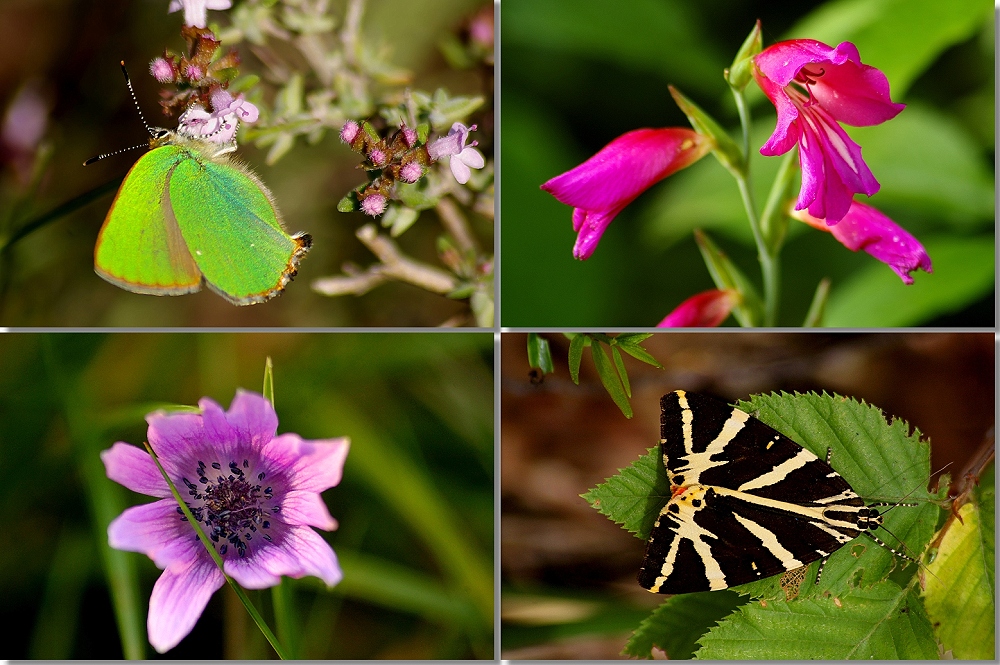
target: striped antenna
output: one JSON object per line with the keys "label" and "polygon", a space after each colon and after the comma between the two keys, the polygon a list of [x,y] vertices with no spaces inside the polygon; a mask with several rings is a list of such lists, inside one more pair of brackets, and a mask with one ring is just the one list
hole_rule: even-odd
{"label": "striped antenna", "polygon": [[[128,88],[141,121],[149,134],[156,139],[157,133],[149,126],[144,117],[133,89],[124,61],[120,61],[120,65]],[[139,148],[149,147],[147,143],[133,146],[117,150],[110,153],[101,154],[88,159],[82,164],[86,166],[106,158]]]}

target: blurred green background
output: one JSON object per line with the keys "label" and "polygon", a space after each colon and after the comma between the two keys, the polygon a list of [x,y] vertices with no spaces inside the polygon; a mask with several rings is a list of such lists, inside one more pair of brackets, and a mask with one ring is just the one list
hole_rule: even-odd
{"label": "blurred green background", "polygon": [[[266,150],[242,141],[236,156],[248,163],[272,192],[290,232],[308,231],[315,241],[296,278],[279,299],[250,307],[233,307],[209,290],[181,297],[149,297],[125,292],[94,275],[93,249],[101,225],[111,205],[117,185],[142,153],[139,149],[83,168],[85,159],[149,141],[121,76],[119,61],[126,61],[144,117],[153,125],[168,125],[158,105],[160,85],[148,74],[148,63],[166,48],[183,53],[182,12],[167,14],[169,0],[3,0],[0,4],[0,119],[25,85],[44,101],[36,117],[46,123],[40,161],[21,154],[13,139],[0,138],[0,246],[24,226],[77,197],[105,186],[104,192],[89,204],[42,227],[0,254],[0,326],[433,326],[467,310],[466,304],[393,281],[363,296],[331,298],[310,291],[312,280],[340,273],[345,262],[367,267],[377,259],[353,234],[371,217],[335,211],[340,197],[365,180],[356,155],[332,131],[315,147],[299,139],[295,148],[274,166],[265,165]],[[382,52],[386,63],[413,73],[411,88],[431,92],[443,86],[453,95],[492,94],[493,80],[476,69],[458,71],[448,66],[438,44],[458,31],[486,0],[369,0],[365,3],[361,31],[373,53]],[[432,210],[398,240],[403,252],[438,265],[436,243],[442,227]],[[265,74],[264,69],[246,43],[237,45],[242,58],[241,74]],[[493,221],[473,214],[469,222],[486,247],[493,241]],[[327,4],[341,29],[347,0],[332,0]],[[209,11],[209,21],[226,26],[232,12]],[[489,103],[470,120],[492,126]],[[265,99],[273,106],[275,88],[265,79]],[[492,151],[492,141],[480,134],[481,150]]]}
{"label": "blurred green background", "polygon": [[[923,242],[934,263],[934,274],[915,273],[916,284],[907,288],[889,268],[864,253],[853,254],[828,235],[793,221],[782,255],[783,293],[779,325],[801,325],[819,279],[833,279],[825,324],[835,326],[994,325],[994,8],[983,0],[835,0],[831,2],[633,0],[625,4],[591,0],[509,0],[503,3],[501,27],[502,66],[502,325],[507,326],[653,326],[686,297],[714,286],[692,239],[692,228],[704,228],[759,287],[759,265],[734,179],[711,157],[651,188],[615,219],[592,258],[582,262],[572,259],[571,209],[538,189],[540,184],[582,162],[620,134],[639,127],[688,126],[668,93],[671,82],[731,130],[739,130],[735,106],[722,74],[758,17],[762,22],[764,46],[789,37],[810,37],[833,45],[848,39],[858,46],[863,62],[881,69],[889,78],[893,98],[909,107],[892,122],[870,128],[849,128],[882,188],[870,201]],[[774,108],[751,83],[754,125],[752,170],[760,207],[780,160],[756,153],[774,127]]]}
{"label": "blurred green background", "polygon": [[[322,494],[341,528],[323,535],[337,552],[345,579],[329,593],[319,579],[289,580],[297,619],[293,647],[299,657],[310,659],[493,658],[493,544],[494,540],[493,337],[489,334],[100,334],[9,334],[0,336],[0,461],[5,481],[0,488],[0,509],[6,520],[0,536],[0,616],[5,628],[4,658],[109,659],[158,656],[146,642],[146,611],[150,590],[160,572],[147,556],[108,549],[106,527],[124,508],[150,500],[107,479],[98,454],[119,439],[140,446],[146,435],[145,413],[167,404],[193,404],[207,395],[227,408],[238,387],[261,391],[265,358],[272,356],[278,429],[310,439],[350,436],[351,447],[341,484]],[[192,633],[165,658],[266,658],[275,656],[230,589],[216,592]],[[249,593],[273,628],[270,591]]]}

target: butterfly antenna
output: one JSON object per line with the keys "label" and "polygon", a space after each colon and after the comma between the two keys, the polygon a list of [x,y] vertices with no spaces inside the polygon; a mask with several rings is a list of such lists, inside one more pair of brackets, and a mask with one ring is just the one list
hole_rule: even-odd
{"label": "butterfly antenna", "polygon": [[92,157],[86,160],[83,164],[85,166],[89,165],[106,158],[110,157],[132,150],[139,148],[148,148],[149,144],[140,144],[126,148],[120,149],[110,153],[107,153]]}
{"label": "butterfly antenna", "polygon": [[141,121],[149,134],[155,138],[156,134],[146,121],[142,112],[136,96],[128,73],[124,61],[120,61],[120,65],[128,88]]}

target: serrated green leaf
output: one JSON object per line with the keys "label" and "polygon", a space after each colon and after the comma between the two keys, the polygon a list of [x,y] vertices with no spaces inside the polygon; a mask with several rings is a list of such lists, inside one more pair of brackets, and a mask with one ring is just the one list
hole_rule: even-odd
{"label": "serrated green leaf", "polygon": [[630,466],[620,469],[618,474],[607,479],[581,496],[596,509],[642,540],[648,539],[654,523],[662,507],[670,496],[670,486],[658,447],[654,447]]}
{"label": "serrated green leaf", "polygon": [[629,639],[622,653],[637,658],[652,658],[652,648],[656,647],[664,651],[670,660],[689,659],[697,647],[697,640],[722,619],[748,600],[745,596],[729,591],[684,594],[670,597],[642,622]]}
{"label": "serrated green leaf", "polygon": [[610,360],[600,343],[595,343],[590,346],[595,366],[602,383],[614,402],[620,409],[626,418],[631,418],[633,413],[621,381],[613,368]]}
{"label": "serrated green leaf", "polygon": [[885,581],[867,589],[856,589],[850,595],[811,598],[792,602],[764,602],[746,604],[723,620],[698,641],[703,646],[695,654],[700,659],[937,659],[938,651],[929,622],[914,588],[903,589],[893,582]]}
{"label": "serrated green leaf", "polygon": [[626,396],[631,400],[632,395],[626,369],[623,362],[622,358],[617,346],[611,346],[613,360],[624,389]]}
{"label": "serrated green leaf", "polygon": [[[925,582],[924,596],[927,612],[936,629],[936,633],[944,648],[951,651],[956,659],[995,659],[995,614],[993,492],[991,487],[986,502],[976,500],[962,506],[956,519],[949,520],[945,527],[935,560],[929,564]],[[989,509],[981,510],[988,503]]]}
{"label": "serrated green leaf", "polygon": [[584,346],[587,340],[586,336],[582,334],[578,334],[572,338],[569,349],[568,356],[568,363],[570,375],[574,384],[579,385],[579,372],[582,356]]}
{"label": "serrated green leaf", "polygon": [[529,363],[529,367],[539,369],[545,374],[552,373],[554,369],[549,346],[548,340],[540,336],[536,333],[528,333],[527,347]]}

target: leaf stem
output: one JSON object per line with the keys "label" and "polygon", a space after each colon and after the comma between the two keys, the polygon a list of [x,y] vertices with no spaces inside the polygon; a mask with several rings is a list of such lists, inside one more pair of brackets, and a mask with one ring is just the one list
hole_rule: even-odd
{"label": "leaf stem", "polygon": [[780,267],[777,250],[772,251],[763,233],[753,197],[750,169],[750,113],[743,92],[731,88],[737,105],[743,133],[744,167],[739,175],[734,173],[758,252],[758,258],[761,268],[763,287],[764,310],[762,326],[773,327],[777,319],[778,304],[780,293]]}

